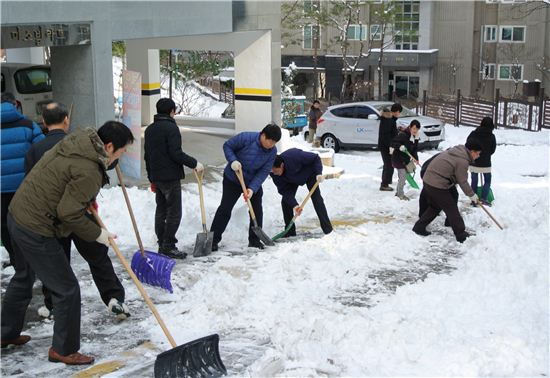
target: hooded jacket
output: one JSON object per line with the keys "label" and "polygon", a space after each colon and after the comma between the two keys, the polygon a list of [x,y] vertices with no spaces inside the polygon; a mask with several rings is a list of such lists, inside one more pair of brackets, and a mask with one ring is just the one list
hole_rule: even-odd
{"label": "hooded jacket", "polygon": [[101,188],[108,180],[105,173],[109,159],[102,142],[95,130],[89,128],[71,133],[45,154],[25,178],[16,193],[9,207],[9,211],[18,224],[40,235],[48,237],[65,237],[73,232],[79,237],[87,241],[95,241],[101,232],[100,227],[86,216],[86,210]]}
{"label": "hooded jacket", "polygon": [[458,184],[463,192],[469,197],[473,196],[474,192],[468,182],[468,167],[473,162],[465,145],[457,145],[437,155],[427,168],[423,178],[424,183],[439,189],[449,189],[455,185]]}
{"label": "hooded jacket", "polygon": [[31,145],[44,139],[44,135],[37,124],[27,119],[17,111],[14,105],[8,102],[2,102],[1,107],[1,193],[14,193],[20,185],[25,175],[24,163],[25,155]]}
{"label": "hooded jacket", "polygon": [[496,139],[493,133],[491,128],[485,127],[478,127],[473,131],[472,131],[466,140],[475,139],[480,143],[482,149],[479,158],[474,161],[471,165],[478,167],[491,167],[491,156],[496,150]]}
{"label": "hooded jacket", "polygon": [[397,136],[398,132],[396,125],[397,118],[393,117],[391,112],[382,112],[380,120],[378,135],[378,148],[389,148],[393,139]]}

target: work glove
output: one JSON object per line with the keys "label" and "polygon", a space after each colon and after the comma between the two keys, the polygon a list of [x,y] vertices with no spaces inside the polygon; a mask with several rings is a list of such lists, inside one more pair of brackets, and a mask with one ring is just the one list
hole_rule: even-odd
{"label": "work glove", "polygon": [[303,210],[304,209],[299,206],[296,206],[293,208],[295,216],[297,216],[301,215],[301,214]]}
{"label": "work glove", "polygon": [[477,204],[479,202],[479,198],[478,198],[477,194],[473,194],[475,195],[469,197],[471,201]]}
{"label": "work glove", "polygon": [[242,170],[242,166],[240,162],[236,160],[231,163],[231,169],[235,171],[237,171]]}
{"label": "work glove", "polygon": [[117,235],[113,234],[106,230],[107,229],[102,228],[99,237],[95,240],[99,243],[109,246],[109,238],[116,239],[117,237]]}
{"label": "work glove", "polygon": [[156,187],[154,183],[151,183],[150,185],[150,189],[154,194],[156,191]]}
{"label": "work glove", "polygon": [[395,148],[391,147],[389,149],[389,154],[392,155],[394,151],[394,149]]}
{"label": "work glove", "polygon": [[402,152],[406,152],[407,150],[405,146],[403,145],[402,144],[399,148],[400,151]]}
{"label": "work glove", "polygon": [[198,162],[197,163],[197,164],[195,168],[193,169],[198,172],[202,172],[204,169],[204,167],[202,163]]}
{"label": "work glove", "polygon": [[324,175],[316,175],[316,180],[320,183],[324,181],[325,177]]}

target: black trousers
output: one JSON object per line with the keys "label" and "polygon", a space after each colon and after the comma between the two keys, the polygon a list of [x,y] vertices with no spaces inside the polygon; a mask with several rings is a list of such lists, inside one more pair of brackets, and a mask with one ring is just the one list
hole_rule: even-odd
{"label": "black trousers", "polygon": [[177,240],[175,236],[180,224],[182,215],[181,183],[179,179],[174,181],[164,181],[154,182],[156,189],[155,231],[159,247],[171,249],[176,247]]}
{"label": "black trousers", "polygon": [[458,209],[457,203],[449,189],[440,189],[432,187],[424,183],[424,189],[428,206],[413,227],[414,230],[423,231],[436,217],[442,210],[446,214],[448,222],[452,228],[456,238],[459,242],[465,240],[465,225]]}
{"label": "black trousers", "polygon": [[[108,254],[108,247],[95,241],[91,242],[86,241],[73,234],[66,238],[58,239],[66,255],[67,260],[70,262],[70,256],[71,242],[73,242],[80,255],[85,259],[89,266],[92,277],[102,300],[107,306],[112,297],[124,303],[125,297],[125,291],[113,268],[112,262]],[[51,291],[43,284],[42,289],[45,306],[51,311],[53,307],[53,303]]]}
{"label": "black trousers", "polygon": [[[421,216],[428,207],[428,202],[425,190],[424,191],[424,187],[421,191],[419,198],[419,211],[418,216],[421,217]],[[455,201],[455,203],[458,203],[459,195],[456,185],[449,189],[449,191],[453,197]],[[445,222],[448,223],[448,221]]]}
{"label": "black trousers", "polygon": [[389,186],[392,182],[393,175],[394,171],[391,160],[391,155],[389,151],[389,147],[381,147],[379,148],[383,161],[383,167],[381,181],[381,187]]}
{"label": "black trousers", "polygon": [[8,285],[2,301],[1,316],[1,339],[11,339],[20,335],[24,324],[25,313],[32,298],[32,290],[36,275],[52,291],[54,322],[52,344],[53,349],[62,355],[66,355],[76,352],[80,349],[80,333],[81,301],[79,284],[60,244],[56,238],[41,236],[21,226],[8,214],[8,226],[12,239],[14,251],[14,264],[15,272]]}
{"label": "black trousers", "polygon": [[[225,231],[231,217],[231,212],[237,201],[243,194],[242,189],[239,183],[236,183],[228,179],[224,175],[222,186],[223,184],[223,189],[221,202],[216,212],[210,229],[214,234],[213,243],[217,244],[221,241],[223,232]],[[261,188],[249,199],[255,214],[257,223],[260,228],[263,224],[263,210],[262,205],[263,189]],[[249,243],[257,244],[261,241],[252,230],[253,223],[250,217],[249,232]]]}
{"label": "black trousers", "polygon": [[1,221],[0,219],[1,237],[2,244],[6,249],[10,258],[10,262],[13,266],[13,248],[11,242],[11,238],[8,229],[7,222],[8,208],[15,194],[16,193],[1,193]]}
{"label": "black trousers", "polygon": [[[325,234],[329,234],[333,229],[319,187],[312,194],[311,198],[315,211],[319,219],[322,230]],[[286,228],[294,216],[294,211],[292,206],[283,201],[281,201],[282,210]],[[316,176],[312,176],[307,180],[306,184],[309,190],[313,187],[316,181]],[[293,225],[285,236],[296,236],[296,230],[295,225]],[[297,184],[293,190],[294,195],[298,188]]]}

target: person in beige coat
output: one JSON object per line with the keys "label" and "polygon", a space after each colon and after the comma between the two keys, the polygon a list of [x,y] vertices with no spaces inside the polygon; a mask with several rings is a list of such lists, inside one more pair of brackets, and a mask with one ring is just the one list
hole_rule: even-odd
{"label": "person in beige coat", "polygon": [[472,139],[467,141],[466,145],[459,145],[451,148],[443,152],[436,156],[427,169],[424,175],[423,180],[424,185],[422,190],[428,203],[427,209],[423,212],[418,220],[413,227],[413,231],[418,234],[424,236],[430,235],[426,228],[438,215],[443,210],[447,217],[449,223],[452,228],[457,241],[464,242],[469,235],[466,231],[463,219],[459,212],[457,204],[451,193],[450,189],[455,185],[459,185],[464,194],[468,196],[472,202],[478,202],[478,197],[473,191],[468,182],[468,168],[479,156],[481,151],[481,147],[478,141]]}

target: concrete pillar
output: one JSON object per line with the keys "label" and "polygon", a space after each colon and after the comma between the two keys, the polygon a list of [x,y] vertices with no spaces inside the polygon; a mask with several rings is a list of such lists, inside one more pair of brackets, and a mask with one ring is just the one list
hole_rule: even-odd
{"label": "concrete pillar", "polygon": [[142,125],[148,125],[153,122],[154,115],[156,114],[156,103],[160,98],[160,71],[159,50],[153,49],[148,49],[145,44],[137,40],[126,40],[127,70],[136,71],[142,73]]}
{"label": "concrete pillar", "polygon": [[[273,121],[277,120],[272,111],[273,92],[274,92],[273,86],[276,80],[272,80],[272,56],[271,33],[269,30],[245,49],[236,54],[234,61],[235,65],[235,128],[237,132],[255,130],[253,131],[261,130],[264,126]],[[280,94],[278,97],[280,101]],[[273,107],[275,109],[279,107]]]}

